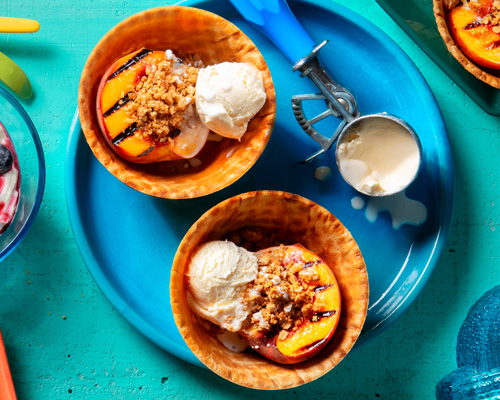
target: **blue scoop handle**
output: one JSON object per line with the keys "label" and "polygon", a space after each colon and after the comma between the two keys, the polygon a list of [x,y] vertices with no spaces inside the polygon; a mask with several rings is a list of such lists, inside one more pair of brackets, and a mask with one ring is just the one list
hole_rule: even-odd
{"label": "blue scoop handle", "polygon": [[315,43],[301,25],[293,14],[285,0],[229,0],[242,16],[270,39],[284,54],[293,64],[308,55],[313,50]]}

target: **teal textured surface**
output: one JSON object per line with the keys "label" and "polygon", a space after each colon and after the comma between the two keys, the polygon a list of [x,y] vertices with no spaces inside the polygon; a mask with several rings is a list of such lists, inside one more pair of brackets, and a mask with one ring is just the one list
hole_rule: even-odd
{"label": "teal textured surface", "polygon": [[[10,256],[0,264],[0,323],[18,396],[22,399],[58,398],[128,398],[151,399],[170,397],[183,398],[245,398],[256,393],[229,383],[206,370],[177,359],[152,344],[128,324],[113,308],[94,283],[81,258],[71,232],[64,199],[64,165],[67,137],[76,103],[79,79],[86,58],[99,39],[116,23],[137,12],[160,5],[152,1],[137,2],[96,0],[92,2],[50,0],[41,5],[33,0],[4,0],[0,5],[0,15],[38,19],[41,30],[33,34],[0,34],[0,50],[13,59],[26,71],[33,85],[34,98],[22,102],[39,131],[46,157],[47,175],[45,194],[39,214],[26,238]],[[468,309],[487,290],[500,283],[498,272],[500,264],[500,148],[499,119],[486,114],[429,59],[374,1],[352,0],[338,2],[369,19],[397,42],[420,69],[435,94],[447,125],[455,160],[457,193],[454,218],[446,247],[430,280],[407,314],[382,335],[348,357],[328,375],[308,385],[279,393],[258,393],[261,398],[314,396],[320,398],[334,396],[339,399],[427,399],[433,397],[435,384],[447,373],[455,369],[455,338]]]}

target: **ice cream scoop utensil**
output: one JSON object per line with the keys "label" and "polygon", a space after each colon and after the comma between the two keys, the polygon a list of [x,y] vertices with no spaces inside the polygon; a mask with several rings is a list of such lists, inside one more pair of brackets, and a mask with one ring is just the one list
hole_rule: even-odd
{"label": "ice cream scoop utensil", "polygon": [[[360,116],[354,96],[348,91],[335,82],[330,76],[317,57],[320,49],[328,43],[324,40],[320,45],[316,46],[309,54],[294,64],[293,71],[301,71],[301,77],[308,76],[319,89],[321,93],[292,96],[292,109],[297,120],[302,129],[314,140],[321,145],[321,149],[306,159],[304,162],[310,161],[319,155],[329,150],[338,137],[348,124],[352,123],[354,119]],[[341,119],[340,123],[332,136],[328,137],[318,132],[313,125],[331,115]],[[303,108],[303,102],[306,100],[316,100],[318,99],[325,100],[328,108],[326,111],[308,120]]]}
{"label": "ice cream scoop utensil", "polygon": [[[357,119],[361,117],[354,97],[350,92],[334,81],[326,68],[322,65],[318,55],[319,50],[325,45],[327,40],[316,46],[313,41],[297,20],[284,0],[230,0],[243,17],[268,37],[285,55],[293,64],[293,71],[301,71],[301,77],[307,76],[319,89],[321,93],[292,96],[292,106],[294,114],[301,128],[314,140],[321,145],[321,149],[306,159],[305,162],[310,161],[319,155],[328,151],[339,137],[346,137],[351,128],[355,127]],[[314,124],[332,115],[340,119],[340,123],[332,136],[326,136],[314,129]],[[303,108],[303,102],[307,100],[319,100],[326,100],[328,109],[322,113],[312,118],[307,117]],[[415,134],[402,119],[390,116],[398,124],[401,130],[412,135],[420,146]],[[365,116],[362,118],[383,118],[383,114]]]}

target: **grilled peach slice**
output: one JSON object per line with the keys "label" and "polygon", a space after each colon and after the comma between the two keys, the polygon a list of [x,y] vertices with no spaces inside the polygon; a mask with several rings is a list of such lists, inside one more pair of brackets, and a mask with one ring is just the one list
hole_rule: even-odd
{"label": "grilled peach slice", "polygon": [[196,113],[194,105],[187,108],[184,114],[185,120],[179,131],[172,135],[170,140],[162,143],[142,134],[142,129],[138,128],[136,122],[130,123],[130,118],[127,113],[127,105],[130,101],[128,95],[146,73],[146,67],[165,61],[165,53],[161,51],[154,51],[147,49],[141,49],[122,58],[115,62],[104,75],[100,83],[97,98],[97,114],[100,127],[109,146],[123,158],[136,163],[148,163],[194,157],[205,144],[209,131],[203,124]]}
{"label": "grilled peach slice", "polygon": [[458,46],[469,59],[481,66],[494,69],[500,69],[500,33],[494,32],[493,27],[482,22],[482,18],[491,12],[491,7],[494,0],[479,0],[477,7],[466,7],[462,5],[453,7],[448,14],[448,24],[450,32]]}
{"label": "grilled peach slice", "polygon": [[[321,309],[304,318],[298,327],[292,329],[285,338],[280,338],[278,332],[272,330],[269,332],[259,331],[255,323],[240,332],[252,348],[264,356],[276,362],[284,364],[295,364],[306,360],[318,353],[328,342],[332,337],[335,331],[340,317],[341,305],[340,290],[333,273],[326,263],[317,255],[298,244],[286,246],[286,252],[282,264],[286,269],[301,263],[303,269],[295,273],[304,288],[314,291],[314,301],[321,305]],[[306,272],[310,276],[313,271],[317,280],[301,280],[301,274]],[[261,252],[272,252],[274,248],[269,248],[257,252],[258,257]]]}

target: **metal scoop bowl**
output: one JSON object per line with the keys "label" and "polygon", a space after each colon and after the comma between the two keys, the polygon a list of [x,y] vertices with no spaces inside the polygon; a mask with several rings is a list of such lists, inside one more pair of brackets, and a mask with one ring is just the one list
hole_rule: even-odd
{"label": "metal scoop bowl", "polygon": [[[370,196],[380,197],[393,195],[406,189],[415,179],[420,169],[422,161],[422,150],[420,141],[414,130],[407,123],[396,117],[386,114],[374,114],[355,118],[345,126],[338,137],[335,152],[336,164],[344,180],[357,191]],[[399,171],[399,175],[386,173],[386,178],[367,184],[356,176],[358,171],[352,171],[352,161],[344,156],[345,149],[349,146],[352,139],[363,135],[362,131],[369,134],[370,129],[377,135],[377,125],[379,131],[381,128],[391,131],[393,135],[399,135],[393,138],[395,142],[404,140],[407,146],[403,149],[399,148],[396,143],[392,146],[383,143],[381,139],[377,139],[379,145],[362,149],[367,153],[364,160],[353,160],[367,168],[370,177],[375,176],[389,164],[392,170]],[[377,156],[369,157],[369,152]],[[387,136],[386,132],[378,136]]]}

